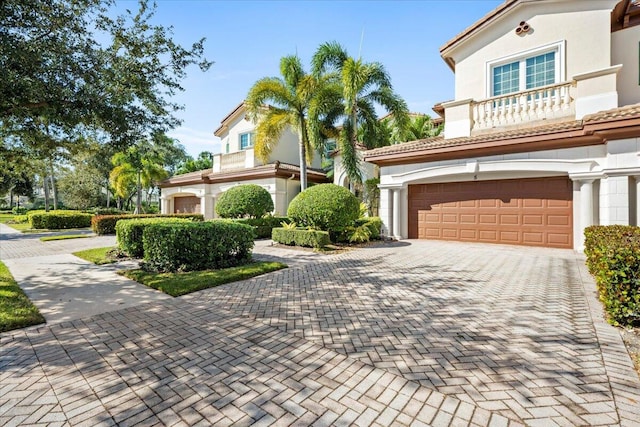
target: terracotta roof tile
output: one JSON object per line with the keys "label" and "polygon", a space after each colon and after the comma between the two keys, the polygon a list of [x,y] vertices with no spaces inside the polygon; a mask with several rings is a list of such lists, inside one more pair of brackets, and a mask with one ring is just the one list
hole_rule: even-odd
{"label": "terracotta roof tile", "polygon": [[562,131],[578,129],[582,127],[581,121],[570,121],[566,122],[556,123],[533,127],[514,129],[506,131],[498,132],[485,133],[469,137],[465,137],[445,139],[441,136],[398,144],[367,151],[365,157],[393,154],[446,147],[460,146],[477,143],[541,135]]}
{"label": "terracotta roof tile", "polygon": [[586,125],[587,123],[602,122],[623,119],[632,118],[636,118],[640,117],[640,104],[635,104],[626,106],[604,111],[588,115],[583,118],[583,121]]}

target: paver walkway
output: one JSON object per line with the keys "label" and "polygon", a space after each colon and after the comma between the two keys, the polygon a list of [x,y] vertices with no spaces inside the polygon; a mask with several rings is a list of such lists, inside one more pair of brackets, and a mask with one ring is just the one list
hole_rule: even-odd
{"label": "paver walkway", "polygon": [[617,331],[605,324],[581,256],[568,251],[438,242],[411,241],[389,244],[328,256],[269,247],[267,242],[258,242],[256,258],[287,259],[292,268],[174,299],[152,302],[90,317],[0,335],[0,424],[99,425],[427,425],[640,425],[640,384]]}

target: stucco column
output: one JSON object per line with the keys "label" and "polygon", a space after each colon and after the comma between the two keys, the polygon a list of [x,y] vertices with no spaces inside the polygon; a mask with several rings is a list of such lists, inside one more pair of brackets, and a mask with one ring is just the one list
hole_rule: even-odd
{"label": "stucco column", "polygon": [[640,226],[640,175],[638,176],[634,176],[635,184],[635,214],[636,220],[635,224],[636,226]]}
{"label": "stucco column", "polygon": [[402,208],[402,199],[401,201],[402,193],[402,189],[398,188],[392,190],[393,196],[392,217],[393,229],[393,237],[397,239],[401,239],[402,229],[401,230]]}
{"label": "stucco column", "polygon": [[580,220],[581,228],[583,229],[589,226],[593,225],[593,184],[594,180],[580,180]]}
{"label": "stucco column", "polygon": [[162,197],[160,198],[161,212],[163,214],[169,214],[173,212],[170,212],[170,199],[166,197]]}
{"label": "stucco column", "polygon": [[575,249],[582,252],[584,249],[584,232],[585,228],[594,225],[594,216],[593,214],[594,210],[593,187],[593,179],[579,180],[580,196],[580,227],[579,229],[580,233],[578,242],[580,243]]}
{"label": "stucco column", "polygon": [[214,198],[212,194],[204,193],[200,198],[201,202],[200,204],[201,212],[205,219],[213,219],[214,215],[213,214]]}

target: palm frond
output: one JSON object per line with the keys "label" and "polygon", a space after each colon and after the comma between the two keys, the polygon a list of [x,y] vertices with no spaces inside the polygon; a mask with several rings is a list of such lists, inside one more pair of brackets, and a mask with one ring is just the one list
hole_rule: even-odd
{"label": "palm frond", "polygon": [[287,126],[292,124],[291,113],[283,109],[270,109],[259,120],[256,130],[256,139],[254,147],[254,151],[260,160],[267,162],[270,155],[274,149]]}

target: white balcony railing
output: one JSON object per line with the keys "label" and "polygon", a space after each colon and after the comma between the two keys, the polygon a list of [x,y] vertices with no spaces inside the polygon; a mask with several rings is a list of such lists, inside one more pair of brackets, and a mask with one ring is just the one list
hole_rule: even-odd
{"label": "white balcony railing", "polygon": [[575,115],[574,97],[572,93],[575,83],[567,82],[537,88],[511,94],[494,97],[480,101],[475,101],[471,104],[473,123],[472,130],[483,130],[503,126],[515,125],[540,120],[545,120]]}
{"label": "white balcony railing", "polygon": [[221,155],[221,170],[224,171],[226,170],[241,169],[245,168],[246,160],[246,151],[237,151],[239,152],[230,153]]}

